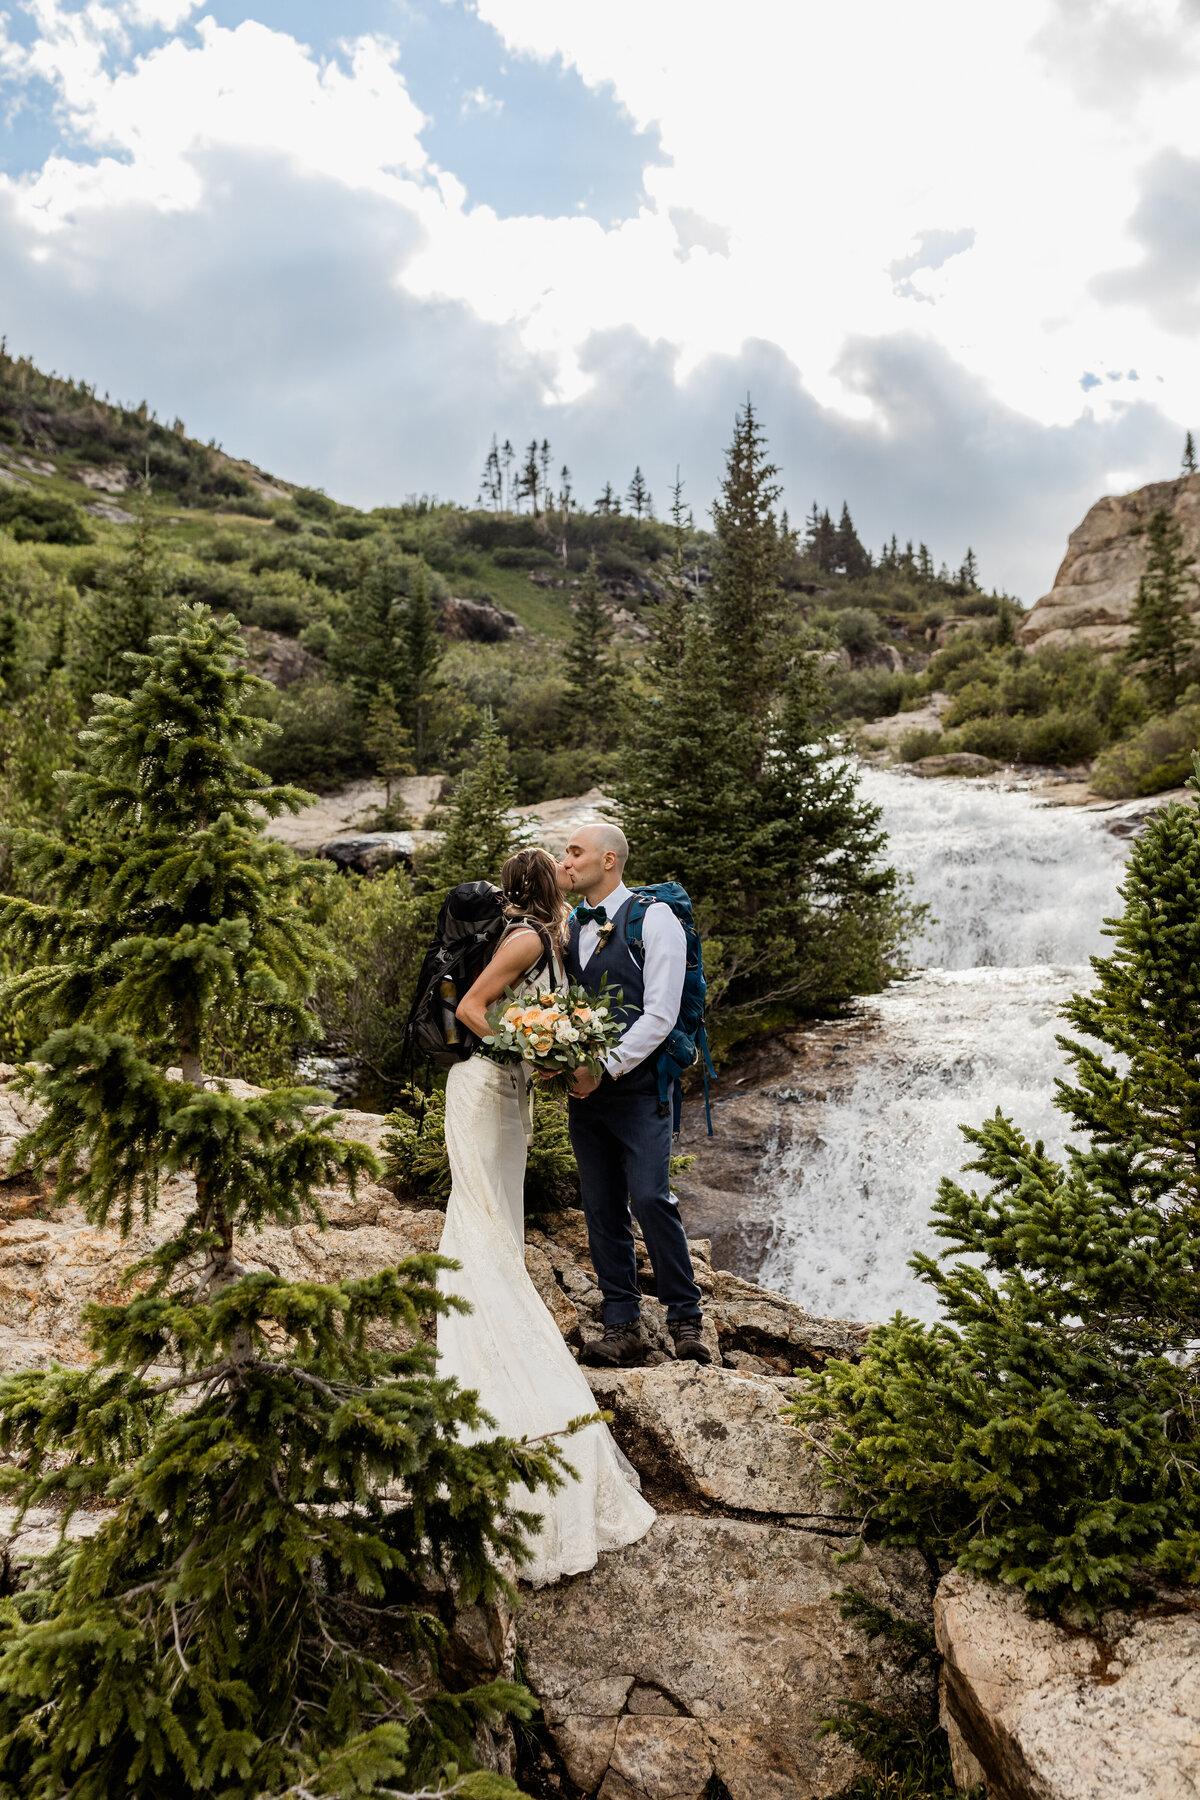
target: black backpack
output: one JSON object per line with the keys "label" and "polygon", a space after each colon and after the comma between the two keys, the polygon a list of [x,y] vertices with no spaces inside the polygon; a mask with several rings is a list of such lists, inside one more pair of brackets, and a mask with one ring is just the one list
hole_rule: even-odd
{"label": "black backpack", "polygon": [[[449,893],[439,912],[435,935],[421,967],[412,1008],[405,1029],[406,1059],[412,1067],[419,1057],[445,1071],[470,1055],[479,1041],[456,1017],[456,1007],[490,960],[507,923],[502,892],[489,881],[462,882]],[[536,971],[545,967],[551,955],[547,932],[526,920],[540,935],[544,949]]]}

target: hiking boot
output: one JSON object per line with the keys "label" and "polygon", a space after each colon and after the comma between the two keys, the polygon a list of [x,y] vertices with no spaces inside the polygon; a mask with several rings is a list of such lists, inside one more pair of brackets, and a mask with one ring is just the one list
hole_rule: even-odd
{"label": "hiking boot", "polygon": [[602,1367],[631,1367],[643,1365],[648,1345],[639,1319],[620,1323],[606,1324],[602,1338],[588,1340],[581,1351],[580,1360],[587,1365]]}
{"label": "hiking boot", "polygon": [[668,1322],[668,1330],[673,1341],[677,1358],[691,1360],[706,1367],[713,1362],[711,1350],[702,1340],[702,1321],[698,1317]]}

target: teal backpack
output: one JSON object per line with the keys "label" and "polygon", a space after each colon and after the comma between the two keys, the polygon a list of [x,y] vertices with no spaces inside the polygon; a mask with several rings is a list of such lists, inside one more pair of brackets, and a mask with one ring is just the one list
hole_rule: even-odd
{"label": "teal backpack", "polygon": [[677,1132],[681,1126],[681,1075],[700,1061],[704,1092],[708,1136],[713,1136],[708,1078],[716,1075],[711,1060],[705,1026],[706,981],[703,970],[702,947],[689,896],[680,883],[668,882],[633,888],[625,928],[626,941],[639,964],[644,965],[643,925],[646,913],[654,902],[667,905],[682,925],[686,939],[686,971],[677,1022],[656,1055],[660,1109],[665,1112],[673,1097],[673,1128]]}

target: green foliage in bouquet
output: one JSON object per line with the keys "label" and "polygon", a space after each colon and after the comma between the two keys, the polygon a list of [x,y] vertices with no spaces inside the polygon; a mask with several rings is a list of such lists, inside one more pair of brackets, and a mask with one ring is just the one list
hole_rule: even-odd
{"label": "green foliage in bouquet", "polygon": [[1058,1084],[1057,1102],[1083,1138],[1059,1163],[1000,1114],[964,1134],[977,1152],[968,1167],[987,1178],[982,1194],[943,1179],[935,1209],[935,1229],[965,1261],[914,1257],[912,1266],[937,1292],[947,1323],[926,1327],[900,1316],[872,1333],[860,1364],[834,1363],[808,1383],[793,1412],[799,1421],[820,1426],[830,1472],[843,1482],[887,1541],[920,1546],[984,1577],[1015,1584],[1048,1609],[1075,1608],[1084,1618],[1131,1595],[1147,1574],[1190,1582],[1200,1579],[1200,1116],[1200,804],[1199,800],[1165,809],[1134,845],[1123,890],[1125,912],[1107,925],[1114,951],[1093,961],[1097,984],[1068,1003],[1065,1016],[1085,1040],[1062,1038],[1072,1075]]}
{"label": "green foliage in bouquet", "polygon": [[452,1691],[438,1671],[452,1599],[488,1598],[501,1584],[497,1559],[522,1556],[528,1517],[509,1508],[512,1484],[554,1482],[554,1454],[486,1436],[474,1396],[439,1378],[422,1325],[449,1304],[434,1286],[440,1259],[426,1256],[355,1281],[286,1281],[254,1249],[254,1232],[320,1218],[319,1188],[378,1167],[365,1147],[339,1140],[319,1090],[288,1086],[243,1099],[205,1080],[201,1053],[211,1015],[234,1003],[307,1024],[305,1002],[326,952],[299,898],[304,878],[290,851],[261,837],[261,819],[300,802],[241,760],[261,729],[245,710],[255,688],[234,626],[193,607],[175,635],[154,639],[127,698],[103,698],[85,736],[86,766],[69,780],[71,824],[64,836],[18,831],[13,844],[33,896],[6,900],[0,922],[31,959],[17,985],[48,1031],[29,1083],[47,1112],[24,1146],[33,1167],[57,1166],[57,1196],[75,1196],[94,1224],[152,1218],[162,1176],[187,1176],[195,1199],[179,1226],[135,1265],[129,1301],[89,1308],[90,1368],[14,1374],[0,1383],[2,1491],[19,1505],[99,1506],[101,1530],[58,1549],[0,1609],[0,1794],[7,1800],[155,1800],[192,1793],[238,1800],[297,1790],[355,1796],[409,1784],[480,1796],[516,1792],[510,1783],[469,1770],[475,1729],[527,1699],[509,1682]]}

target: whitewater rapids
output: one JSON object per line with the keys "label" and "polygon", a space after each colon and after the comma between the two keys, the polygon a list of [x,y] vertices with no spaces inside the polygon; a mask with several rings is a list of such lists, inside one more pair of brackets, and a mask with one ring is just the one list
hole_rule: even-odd
{"label": "whitewater rapids", "polygon": [[1043,805],[1026,793],[959,781],[932,781],[868,768],[862,775],[862,793],[882,807],[890,862],[912,877],[911,898],[929,907],[929,918],[912,951],[917,973],[861,1006],[869,1020],[856,1075],[837,1101],[805,1108],[796,1126],[783,1131],[760,1177],[775,1195],[771,1240],[759,1278],[819,1315],[886,1319],[898,1309],[928,1321],[937,1315],[933,1295],[906,1267],[913,1250],[943,1248],[928,1227],[940,1177],[959,1172],[969,1152],[958,1126],[979,1123],[999,1107],[1054,1153],[1065,1143],[1067,1122],[1051,1102],[1064,1059],[1055,1042],[1063,1001],[1092,978],[1088,958],[1106,949],[1102,921],[1120,910],[1119,885],[1127,848],[1091,813]]}

